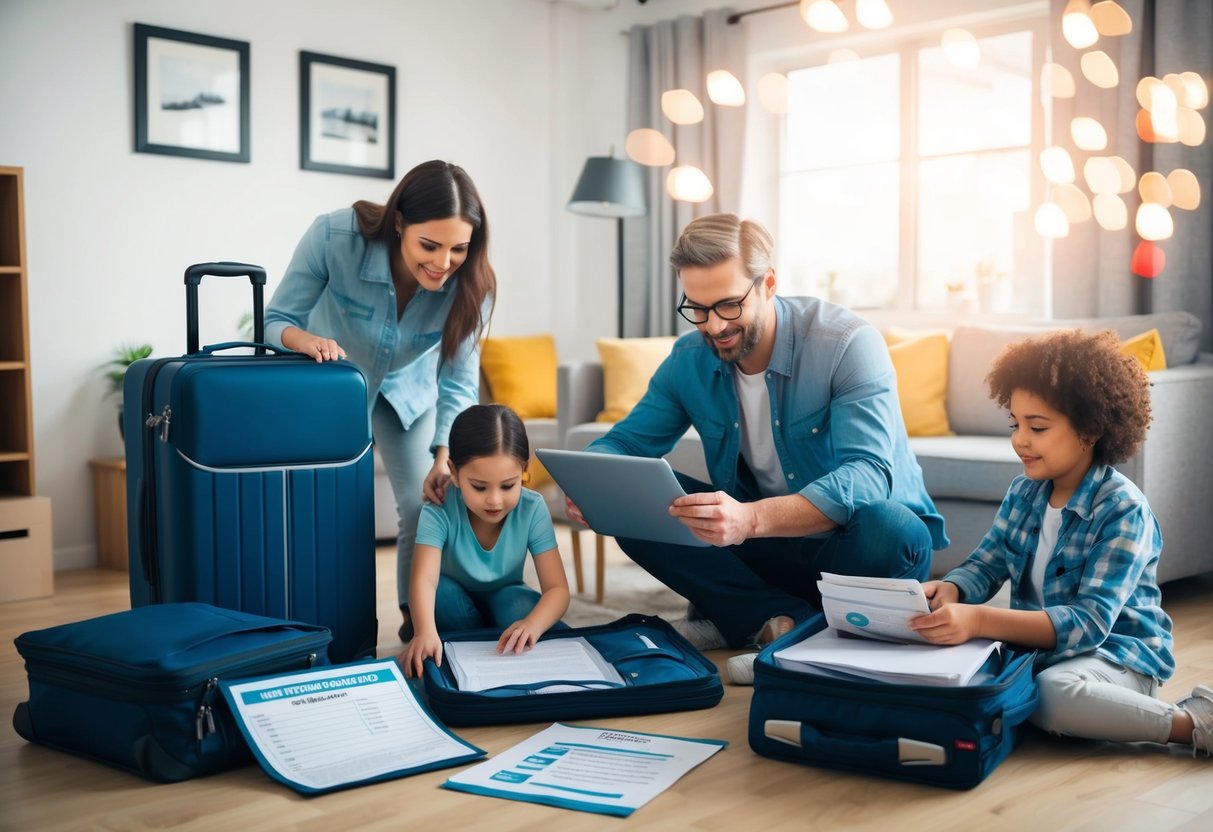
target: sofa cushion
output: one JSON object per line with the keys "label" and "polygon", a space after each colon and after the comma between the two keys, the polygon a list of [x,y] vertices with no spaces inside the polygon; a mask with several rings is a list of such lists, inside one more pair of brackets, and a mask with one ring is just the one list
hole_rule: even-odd
{"label": "sofa cushion", "polygon": [[[924,483],[929,494],[935,499],[957,498],[995,502],[1001,502],[1013,478],[1023,472],[1022,463],[1012,448],[1004,417],[1003,436],[979,436],[913,437],[909,442],[923,472]],[[991,507],[990,522],[994,519],[994,507]]]}
{"label": "sofa cushion", "polygon": [[1138,360],[1145,371],[1165,370],[1167,366],[1164,348],[1161,341],[1161,336],[1156,328],[1124,341],[1121,345],[1121,352]]}
{"label": "sofa cushion", "polygon": [[949,379],[964,381],[948,385],[947,412],[951,430],[960,435],[1004,435],[1007,427],[1007,417],[988,396],[988,389],[984,382],[998,353],[1005,347],[1020,340],[1064,328],[1076,328],[1091,332],[1112,329],[1123,342],[1152,329],[1158,329],[1168,364],[1172,367],[1194,361],[1197,354],[1201,327],[1200,320],[1186,311],[1113,318],[1061,319],[1052,322],[1011,326],[977,325],[960,325],[954,330],[949,360]]}
{"label": "sofa cushion", "polygon": [[646,392],[649,381],[659,365],[669,354],[676,340],[674,336],[626,338],[608,338],[598,339],[597,346],[603,368],[604,408],[598,415],[597,420],[603,422],[615,422],[625,417]]}
{"label": "sofa cushion", "polygon": [[1186,311],[1167,312],[1116,317],[1059,319],[1049,324],[1041,324],[1044,329],[1053,329],[1071,327],[1093,332],[1109,329],[1115,331],[1122,342],[1153,329],[1158,329],[1169,367],[1193,363],[1198,355],[1202,323],[1198,317]]}
{"label": "sofa cushion", "polygon": [[949,341],[946,333],[913,334],[896,328],[889,328],[884,334],[897,379],[898,398],[908,436],[937,436],[950,434],[946,405]]}
{"label": "sofa cushion", "polygon": [[531,418],[555,418],[557,405],[556,386],[557,360],[555,342],[551,335],[486,338],[482,346],[481,357],[481,370],[492,400],[509,406],[524,420]]}

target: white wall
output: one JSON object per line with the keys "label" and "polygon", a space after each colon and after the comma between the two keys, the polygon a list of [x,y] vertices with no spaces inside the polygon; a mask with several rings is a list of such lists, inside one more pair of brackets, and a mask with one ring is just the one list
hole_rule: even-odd
{"label": "white wall", "polygon": [[[615,333],[615,223],[563,210],[586,157],[624,148],[627,29],[722,5],[722,0],[621,0],[608,10],[552,0],[212,0],[187,3],[151,0],[0,0],[0,164],[24,166],[38,492],[53,500],[56,569],[89,566],[96,561],[87,459],[121,455],[115,412],[100,367],[120,343],[149,341],[162,356],[184,351],[183,268],[194,262],[222,259],[254,261],[268,268],[271,292],[302,231],[315,215],[363,198],[386,199],[393,182],[299,170],[297,53],[304,49],[397,67],[397,177],[419,161],[441,157],[463,165],[477,182],[491,220],[491,256],[500,284],[494,334],[555,333],[561,359],[592,358],[597,338]],[[251,45],[251,163],[241,164],[133,153],[133,22],[249,41]],[[805,29],[794,8],[748,17],[743,24],[751,53],[795,51],[823,38]],[[247,303],[247,289],[233,281],[203,287],[202,343],[229,339]],[[931,9],[990,8],[1002,0],[939,0]],[[770,5],[769,0],[733,0],[738,11]]]}
{"label": "white wall", "polygon": [[[301,171],[298,154],[298,52],[305,49],[397,67],[397,178],[417,162],[438,157],[464,165],[478,185],[491,221],[491,257],[501,284],[493,331],[502,334],[543,331],[552,315],[550,235],[556,211],[553,156],[552,21],[588,14],[537,0],[433,2],[422,0],[272,0],[184,3],[144,0],[2,0],[0,12],[0,163],[24,167],[37,488],[53,502],[56,569],[92,565],[96,558],[87,459],[121,454],[115,411],[99,368],[120,343],[150,341],[161,355],[180,354],[185,348],[183,269],[191,262],[244,259],[267,267],[272,288],[312,217],[362,198],[386,199],[393,181]],[[251,163],[238,164],[133,152],[133,22],[249,41],[251,45]],[[237,319],[247,306],[247,284],[216,282],[202,290],[202,339],[205,344],[235,337]]]}

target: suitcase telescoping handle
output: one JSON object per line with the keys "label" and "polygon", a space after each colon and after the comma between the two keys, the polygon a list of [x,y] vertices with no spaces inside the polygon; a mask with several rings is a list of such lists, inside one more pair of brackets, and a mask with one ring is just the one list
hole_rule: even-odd
{"label": "suitcase telescoping handle", "polygon": [[[264,343],[264,288],[266,281],[266,272],[262,267],[238,262],[212,262],[192,265],[186,269],[184,279],[187,297],[186,311],[187,319],[187,354],[197,353],[199,349],[198,302],[198,285],[204,276],[233,277],[247,277],[252,285],[253,295],[253,317],[254,333],[253,342]],[[265,353],[264,348],[258,348],[256,352],[260,355]]]}

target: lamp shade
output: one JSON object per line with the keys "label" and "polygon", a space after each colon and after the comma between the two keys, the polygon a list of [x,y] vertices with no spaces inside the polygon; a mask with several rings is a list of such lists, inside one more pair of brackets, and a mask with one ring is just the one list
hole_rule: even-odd
{"label": "lamp shade", "polygon": [[630,160],[611,157],[589,157],[566,208],[574,213],[613,218],[637,217],[646,214],[646,207],[642,169],[638,164]]}

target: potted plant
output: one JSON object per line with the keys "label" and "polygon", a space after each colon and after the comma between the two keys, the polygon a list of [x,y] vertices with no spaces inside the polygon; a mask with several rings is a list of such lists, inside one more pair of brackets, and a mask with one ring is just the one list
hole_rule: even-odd
{"label": "potted plant", "polygon": [[124,344],[114,350],[113,357],[104,365],[106,369],[106,376],[110,383],[109,395],[118,395],[118,420],[120,435],[124,440],[122,395],[125,375],[128,368],[134,362],[150,356],[153,350],[151,344]]}

